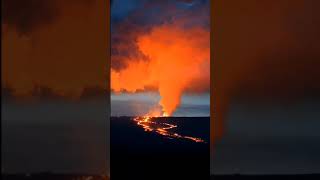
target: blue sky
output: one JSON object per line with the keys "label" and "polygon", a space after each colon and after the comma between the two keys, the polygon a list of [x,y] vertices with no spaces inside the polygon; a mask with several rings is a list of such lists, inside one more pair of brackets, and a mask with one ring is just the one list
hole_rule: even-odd
{"label": "blue sky", "polygon": [[[143,115],[147,113],[154,108],[160,108],[158,104],[161,97],[157,93],[145,92],[146,93],[128,94],[122,94],[118,95],[112,94],[111,97],[111,116],[132,116]],[[183,95],[182,97],[180,106],[176,110],[173,115],[174,116],[210,116],[210,96],[208,92],[204,94],[192,95]]]}

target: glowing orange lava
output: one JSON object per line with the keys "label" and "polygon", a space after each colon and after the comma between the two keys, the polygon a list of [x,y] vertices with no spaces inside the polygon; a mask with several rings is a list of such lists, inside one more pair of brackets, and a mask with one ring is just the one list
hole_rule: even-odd
{"label": "glowing orange lava", "polygon": [[133,119],[137,124],[137,125],[142,127],[145,131],[150,132],[155,132],[159,134],[170,138],[185,139],[200,143],[205,143],[204,139],[188,136],[184,136],[174,132],[171,132],[170,130],[177,127],[177,125],[161,122],[157,122],[155,121],[155,117],[147,116],[138,116]]}

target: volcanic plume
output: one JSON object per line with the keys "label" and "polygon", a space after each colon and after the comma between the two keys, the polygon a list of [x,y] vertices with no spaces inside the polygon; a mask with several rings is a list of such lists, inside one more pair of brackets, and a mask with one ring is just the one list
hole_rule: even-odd
{"label": "volcanic plume", "polygon": [[32,1],[7,0],[3,3],[2,42],[2,87],[12,89],[14,96],[40,96],[33,93],[37,87],[44,87],[55,94],[75,98],[79,98],[86,88],[96,87],[105,90],[108,83],[106,77],[108,73],[108,54],[106,50],[107,44],[106,8],[103,8],[107,3],[103,1],[89,1],[85,0],[73,1],[50,0],[46,1],[40,1],[38,0]]}
{"label": "volcanic plume", "polygon": [[197,26],[185,27],[183,23],[173,22],[153,26],[148,32],[142,33],[137,37],[134,43],[137,48],[136,54],[142,54],[138,57],[129,56],[125,61],[125,67],[120,69],[111,69],[111,89],[116,92],[120,92],[124,91],[133,93],[139,91],[157,90],[162,98],[158,104],[161,105],[163,114],[171,116],[180,103],[182,94],[186,92],[192,93],[196,93],[205,91],[209,91],[210,59],[210,35],[208,30],[201,26]]}

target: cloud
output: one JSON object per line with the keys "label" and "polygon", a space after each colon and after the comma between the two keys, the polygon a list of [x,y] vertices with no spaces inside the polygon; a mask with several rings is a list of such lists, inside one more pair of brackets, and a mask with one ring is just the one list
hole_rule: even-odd
{"label": "cloud", "polygon": [[[53,92],[61,95],[74,97],[79,96],[85,87],[99,87],[106,90],[107,84],[107,77],[108,71],[107,67],[108,57],[107,51],[106,6],[104,1],[75,0],[69,1],[56,0],[42,1],[14,1],[9,1],[3,2],[4,6],[4,11],[2,31],[3,42],[2,51],[2,85],[10,86],[16,94],[23,95],[29,95],[36,86],[51,88]],[[12,13],[12,11],[19,11],[20,7],[22,12],[18,12]]]}
{"label": "cloud", "polygon": [[[319,14],[315,9],[319,3],[318,1],[290,1],[290,6],[287,6],[287,1],[255,3],[254,1],[244,1],[238,3],[234,6],[227,2],[216,2],[213,14],[216,17],[213,23],[214,40],[213,45],[215,68],[220,70],[213,75],[219,77],[217,88],[223,88],[238,96],[253,96],[255,93],[259,98],[274,96],[286,98],[288,93],[294,96],[299,94],[303,96],[309,93],[319,91],[320,85],[316,82],[320,80],[320,75],[318,68],[320,65],[320,53],[318,44],[320,40],[319,36],[320,28],[320,18]],[[267,12],[263,11],[267,8],[271,10]]]}
{"label": "cloud", "polygon": [[320,2],[315,0],[301,1],[297,0],[263,1],[245,0],[247,1],[214,1],[212,5],[212,50],[211,52],[213,60],[212,78],[214,106],[212,106],[212,117],[214,117],[215,131],[221,135],[229,104],[238,99],[245,101],[258,101],[262,102],[269,101],[273,103],[283,103],[302,100],[308,98],[318,98],[320,94],[320,52],[319,46],[320,38],[320,13],[316,10]]}
{"label": "cloud", "polygon": [[171,115],[180,104],[182,94],[187,93],[200,93],[209,92],[210,86],[210,33],[208,25],[209,23],[209,7],[204,4],[195,5],[192,9],[185,9],[185,7],[180,7],[175,3],[164,1],[153,1],[150,3],[146,3],[120,22],[114,23],[112,31],[112,46],[111,65],[112,69],[111,76],[111,89],[117,92],[130,92],[132,93],[144,91],[155,90],[160,93],[161,99],[159,103],[162,107],[164,112]]}
{"label": "cloud", "polygon": [[39,28],[44,25],[52,23],[59,14],[59,10],[54,1],[50,0],[47,1],[35,0],[22,1],[18,0],[4,0],[2,3],[3,16],[2,17],[3,23],[13,27],[21,34],[29,33],[35,29],[35,28]]}

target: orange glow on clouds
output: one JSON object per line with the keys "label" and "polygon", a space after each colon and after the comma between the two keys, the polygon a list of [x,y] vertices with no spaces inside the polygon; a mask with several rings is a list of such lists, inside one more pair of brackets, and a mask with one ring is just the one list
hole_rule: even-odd
{"label": "orange glow on clouds", "polygon": [[139,51],[148,58],[148,60],[132,59],[127,60],[126,67],[117,71],[111,69],[111,89],[115,92],[127,91],[133,93],[142,90],[148,90],[148,87],[154,87],[159,93],[161,97],[160,103],[164,115],[171,116],[180,103],[182,94],[186,91],[190,91],[194,93],[209,90],[210,78],[210,35],[209,31],[201,27],[196,27],[184,28],[180,25],[174,24],[166,24],[153,27],[150,32],[139,36],[136,41]]}
{"label": "orange glow on clouds", "polygon": [[[32,30],[25,34],[21,34],[19,30],[11,24],[2,24],[2,81],[2,86],[12,88],[16,96],[31,96],[35,86],[39,86],[48,88],[56,94],[75,98],[79,97],[85,88],[90,87],[97,87],[103,89],[107,88],[108,63],[107,58],[108,54],[106,51],[108,39],[107,38],[106,15],[105,1],[90,2],[80,1],[51,1],[56,8],[57,14],[52,21],[41,24],[33,24],[31,19]],[[33,13],[31,10],[26,10],[32,14],[42,12],[40,9]],[[29,14],[28,17],[15,17],[28,21]],[[28,26],[27,21],[23,24]],[[30,1],[31,4],[36,2]]]}

